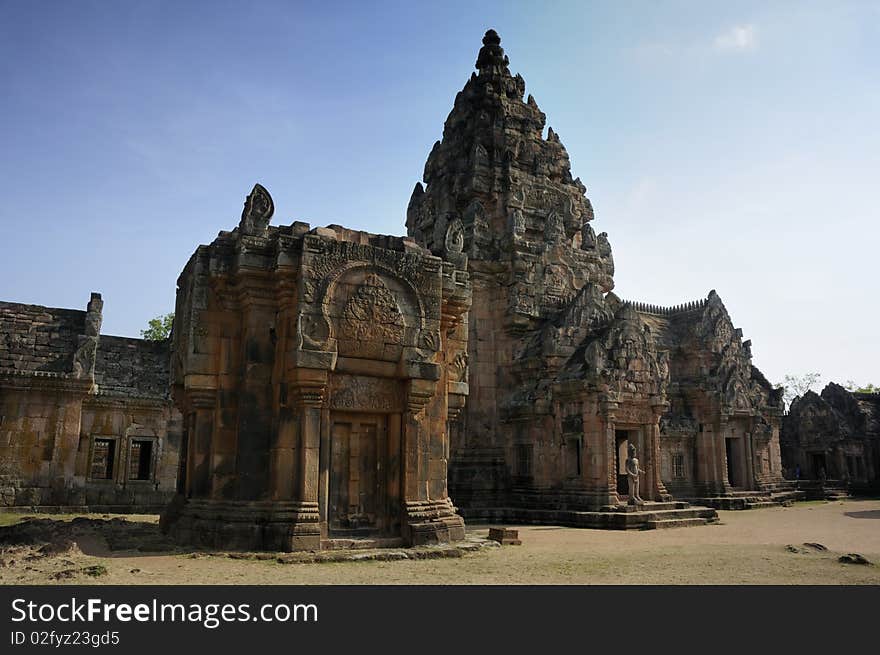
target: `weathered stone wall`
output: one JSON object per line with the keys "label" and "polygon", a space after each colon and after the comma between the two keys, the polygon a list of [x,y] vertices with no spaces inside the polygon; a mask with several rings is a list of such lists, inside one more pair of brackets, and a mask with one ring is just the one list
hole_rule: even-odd
{"label": "weathered stone wall", "polygon": [[84,333],[86,311],[51,308],[17,303],[0,302],[0,369],[24,372],[24,371],[65,373],[72,370],[74,353],[77,347],[78,336]]}
{"label": "weathered stone wall", "polygon": [[[175,494],[181,433],[182,429],[180,413],[166,400],[131,399],[118,396],[100,395],[88,397],[83,404],[79,443],[74,478],[76,485],[82,489],[76,502],[68,502],[74,505],[87,505],[91,508],[135,508],[139,511],[159,512]],[[115,441],[113,473],[109,479],[97,479],[90,474],[96,439],[110,439]],[[133,460],[133,444],[138,443],[150,443],[149,472],[147,479],[138,479],[137,462]]]}
{"label": "weathered stone wall", "polygon": [[[93,294],[86,312],[0,302],[0,503],[7,506],[86,506],[97,511],[124,510],[155,511],[172,496],[175,485],[180,427],[168,396],[170,344],[115,337],[99,337],[102,306],[99,294]],[[116,444],[109,479],[94,479],[90,474],[97,438]],[[131,474],[131,453],[139,454],[143,449],[145,465]]]}
{"label": "weathered stone wall", "polygon": [[25,505],[50,505],[67,504],[72,490],[76,484],[74,479],[82,401],[88,390],[53,378],[29,378],[0,379],[0,499],[4,506]]}
{"label": "weathered stone wall", "polygon": [[170,364],[170,343],[166,341],[158,341],[102,335],[96,357],[95,380],[100,393],[143,398],[169,398]]}

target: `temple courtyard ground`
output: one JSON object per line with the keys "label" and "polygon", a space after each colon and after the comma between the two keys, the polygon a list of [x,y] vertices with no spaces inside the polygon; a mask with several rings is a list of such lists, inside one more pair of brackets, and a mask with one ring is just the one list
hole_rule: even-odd
{"label": "temple courtyard ground", "polygon": [[[176,547],[160,535],[156,515],[48,515],[0,514],[0,584],[535,584],[880,584],[880,499],[799,503],[789,507],[719,512],[721,523],[699,527],[631,532],[574,529],[551,526],[517,526],[522,546],[478,547],[479,538],[488,536],[488,525],[469,525],[472,551],[422,549],[419,559],[301,562],[299,556],[208,552]],[[874,564],[842,563],[840,556],[854,553]],[[356,554],[368,559],[370,550]]]}

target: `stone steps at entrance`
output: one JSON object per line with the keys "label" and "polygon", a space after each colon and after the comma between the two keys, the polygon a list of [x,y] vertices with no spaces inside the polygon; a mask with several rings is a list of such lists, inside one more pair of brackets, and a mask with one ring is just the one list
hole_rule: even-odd
{"label": "stone steps at entrance", "polygon": [[691,527],[709,524],[710,520],[705,518],[683,518],[681,519],[664,519],[648,521],[645,529],[661,529],[683,527]]}
{"label": "stone steps at entrance", "polygon": [[681,501],[667,502],[660,502],[648,501],[638,505],[627,505],[623,507],[618,505],[614,506],[608,506],[602,509],[606,511],[629,512],[639,512],[652,511],[671,510],[688,509],[690,505],[686,502]]}
{"label": "stone steps at entrance", "polygon": [[741,510],[780,506],[785,503],[808,499],[805,491],[790,490],[774,492],[756,491],[734,491],[717,496],[688,499],[692,502],[723,510]]}
{"label": "stone steps at entrance", "polygon": [[371,549],[380,548],[395,548],[404,546],[404,540],[399,537],[373,538],[366,537],[362,538],[330,538],[321,540],[321,550]]}
{"label": "stone steps at entrance", "polygon": [[771,501],[761,501],[757,502],[747,502],[744,509],[754,509],[770,507],[778,507],[782,503]]}
{"label": "stone steps at entrance", "polygon": [[647,521],[670,520],[677,520],[697,518],[703,519],[708,518],[706,515],[706,508],[702,507],[689,507],[686,509],[673,509],[649,511],[640,514]]}
{"label": "stone steps at entrance", "polygon": [[793,502],[806,499],[806,493],[802,491],[792,490],[790,491],[774,492],[770,494],[771,500],[776,503]]}
{"label": "stone steps at entrance", "polygon": [[691,499],[691,502],[722,510],[744,510],[749,502],[759,502],[764,499],[753,495],[746,497],[734,497],[726,496],[708,497]]}
{"label": "stone steps at entrance", "polygon": [[[631,506],[617,506],[600,511],[575,511],[563,510],[502,507],[494,508],[461,508],[460,512],[467,522],[482,522],[516,524],[555,525],[583,528],[626,530],[635,530],[648,529],[650,521],[685,521],[681,526],[698,525],[696,518],[704,523],[718,521],[716,509],[707,507],[691,506],[686,503],[675,503],[648,503],[641,505],[634,511]],[[663,507],[663,509],[644,509],[646,505]],[[678,527],[679,524],[671,523],[667,527]]]}

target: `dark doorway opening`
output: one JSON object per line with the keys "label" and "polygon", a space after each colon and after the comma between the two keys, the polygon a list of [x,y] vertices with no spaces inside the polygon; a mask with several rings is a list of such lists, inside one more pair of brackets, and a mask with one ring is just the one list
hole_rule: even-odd
{"label": "dark doorway opening", "polygon": [[615,430],[615,466],[617,485],[616,491],[619,495],[628,496],[629,492],[629,486],[626,471],[626,461],[628,457],[629,432],[625,430]]}
{"label": "dark doorway opening", "polygon": [[811,458],[812,472],[812,477],[815,479],[824,479],[827,477],[826,460],[824,453],[812,453],[810,457]]}
{"label": "dark doorway opening", "polygon": [[132,440],[130,449],[129,480],[151,480],[152,448],[153,444],[152,440]]}
{"label": "dark doorway opening", "polygon": [[736,448],[738,444],[734,439],[725,438],[726,450],[726,455],[728,482],[731,486],[736,487],[742,486],[739,474],[739,469]]}
{"label": "dark doorway opening", "polygon": [[114,479],[113,471],[115,458],[115,453],[116,439],[97,439],[94,441],[90,479],[101,480],[110,480]]}

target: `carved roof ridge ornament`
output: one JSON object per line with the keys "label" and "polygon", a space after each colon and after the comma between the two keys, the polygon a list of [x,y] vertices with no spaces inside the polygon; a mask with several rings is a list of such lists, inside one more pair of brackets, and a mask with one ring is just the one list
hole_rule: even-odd
{"label": "carved roof ridge ornament", "polygon": [[246,199],[239,226],[242,234],[253,236],[266,236],[270,220],[274,213],[274,202],[268,191],[261,184],[256,183]]}

